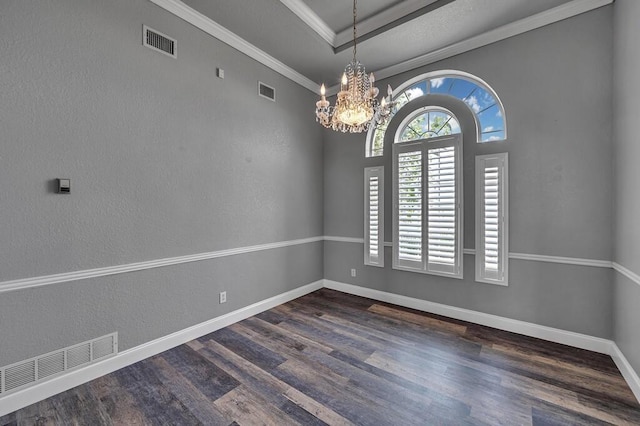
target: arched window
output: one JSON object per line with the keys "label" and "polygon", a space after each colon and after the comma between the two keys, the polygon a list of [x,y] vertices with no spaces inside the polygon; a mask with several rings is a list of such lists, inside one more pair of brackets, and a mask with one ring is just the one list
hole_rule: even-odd
{"label": "arched window", "polygon": [[393,241],[393,268],[457,278],[462,278],[462,226],[463,222],[462,213],[462,138],[460,126],[456,117],[448,110],[438,107],[426,107],[417,109],[407,116],[400,125],[395,135],[393,149]]}
{"label": "arched window", "polygon": [[460,125],[455,117],[448,111],[442,108],[426,107],[417,110],[406,118],[399,128],[398,136],[395,141],[396,143],[427,139],[442,136],[457,134],[461,133]]}
{"label": "arched window", "polygon": [[[506,139],[507,133],[504,109],[502,103],[493,89],[483,81],[471,74],[460,71],[447,70],[427,73],[412,79],[399,86],[395,91],[393,99],[396,103],[395,113],[403,108],[408,102],[425,95],[433,94],[451,96],[464,102],[473,114],[478,130],[478,143],[482,143]],[[383,156],[384,135],[387,127],[371,128],[367,135],[366,148],[366,157]]]}

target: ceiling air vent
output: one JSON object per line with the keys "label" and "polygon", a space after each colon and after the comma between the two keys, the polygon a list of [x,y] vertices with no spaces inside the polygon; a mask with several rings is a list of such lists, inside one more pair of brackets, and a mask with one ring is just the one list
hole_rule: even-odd
{"label": "ceiling air vent", "polygon": [[262,97],[270,100],[275,102],[275,89],[261,82],[258,82],[258,95]]}
{"label": "ceiling air vent", "polygon": [[177,59],[177,41],[163,34],[144,25],[143,26],[143,45]]}

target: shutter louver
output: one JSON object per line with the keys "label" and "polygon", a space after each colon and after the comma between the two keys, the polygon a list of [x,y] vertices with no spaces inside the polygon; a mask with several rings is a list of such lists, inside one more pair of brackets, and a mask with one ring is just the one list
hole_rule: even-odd
{"label": "shutter louver", "polygon": [[384,167],[370,167],[365,169],[364,184],[365,188],[364,225],[364,234],[365,238],[364,245],[364,263],[368,265],[384,267],[384,252],[383,248],[384,228]]}
{"label": "shutter louver", "polygon": [[398,157],[398,256],[400,260],[418,261],[422,261],[422,151],[415,151],[414,152],[400,153]]}
{"label": "shutter louver", "polygon": [[501,236],[501,232],[499,220],[499,206],[500,202],[499,195],[499,184],[498,167],[486,167],[484,173],[484,209],[485,213],[484,218],[484,261],[486,270],[498,271],[500,269],[499,260],[499,243]]}
{"label": "shutter louver", "polygon": [[455,149],[452,145],[447,147],[428,149],[428,260],[429,264],[439,264],[451,266],[455,266],[456,260],[456,211],[457,205],[456,190]]}
{"label": "shutter louver", "polygon": [[379,225],[379,180],[377,176],[373,176],[369,178],[369,252],[371,257],[378,257]]}
{"label": "shutter louver", "polygon": [[476,156],[476,281],[504,285],[508,283],[508,157],[506,153]]}

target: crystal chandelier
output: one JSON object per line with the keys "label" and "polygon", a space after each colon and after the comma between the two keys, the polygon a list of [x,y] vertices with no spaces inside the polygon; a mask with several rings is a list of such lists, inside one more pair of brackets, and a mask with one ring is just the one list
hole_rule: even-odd
{"label": "crystal chandelier", "polygon": [[388,85],[388,98],[382,98],[380,102],[376,98],[379,91],[374,85],[374,77],[372,72],[368,77],[364,66],[356,58],[356,6],[357,0],[353,1],[353,60],[345,68],[335,106],[331,106],[325,96],[325,85],[321,85],[321,100],[316,103],[316,121],[325,127],[338,131],[354,133],[368,131],[370,127],[384,124],[390,116],[393,105],[392,98],[392,89]]}

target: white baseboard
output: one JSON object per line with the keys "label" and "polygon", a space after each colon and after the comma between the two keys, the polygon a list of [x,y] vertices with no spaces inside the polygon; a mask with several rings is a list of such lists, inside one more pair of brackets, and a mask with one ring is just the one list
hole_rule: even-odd
{"label": "white baseboard", "polygon": [[405,296],[324,279],[324,287],[343,292],[422,311],[499,329],[591,351],[610,355],[639,402],[640,402],[640,378],[616,344],[610,340],[512,319],[470,310],[427,301]]}
{"label": "white baseboard", "polygon": [[589,350],[600,353],[610,354],[610,347],[613,342],[609,340],[535,324],[471,310],[455,307],[414,298],[334,281],[324,280],[324,287],[393,304],[478,324],[537,338]]}
{"label": "white baseboard", "polygon": [[221,316],[124,351],[108,359],[37,384],[14,393],[10,393],[0,398],[0,417],[52,396],[160,353],[220,329],[294,299],[322,288],[324,280],[320,280],[256,303]]}
{"label": "white baseboard", "polygon": [[624,355],[615,342],[612,342],[611,351],[610,355],[631,389],[635,396],[640,403],[640,378],[628,361]]}

